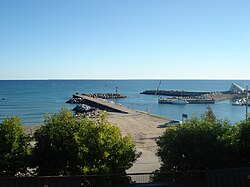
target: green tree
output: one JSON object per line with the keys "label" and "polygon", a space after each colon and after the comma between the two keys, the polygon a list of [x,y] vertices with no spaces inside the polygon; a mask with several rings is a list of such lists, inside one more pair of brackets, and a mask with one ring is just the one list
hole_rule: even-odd
{"label": "green tree", "polygon": [[249,118],[248,116],[248,121],[244,120],[236,125],[237,131],[236,130],[235,141],[235,147],[237,151],[237,163],[238,167],[250,167],[250,125]]}
{"label": "green tree", "polygon": [[173,127],[167,128],[163,135],[157,140],[157,145],[159,146],[157,154],[162,162],[160,170],[162,172],[174,172],[178,171],[199,170],[221,168],[230,167],[234,166],[235,162],[234,137],[233,135],[236,127],[230,125],[227,120],[221,121],[216,119],[211,109],[207,109],[209,110],[200,118],[194,117],[189,120],[188,123],[183,124],[178,127]]}
{"label": "green tree", "polygon": [[37,167],[37,171],[38,175],[68,175],[72,174],[79,173],[80,169],[78,165],[78,146],[75,140],[75,135],[79,129],[78,122],[72,115],[69,111],[62,110],[60,114],[56,114],[53,116],[45,115],[45,124],[39,129],[35,132],[34,136],[36,143],[33,154],[34,162],[34,167]]}
{"label": "green tree", "polygon": [[138,155],[136,153],[135,146],[132,140],[129,136],[122,137],[119,128],[108,122],[106,116],[103,114],[99,120],[93,120],[86,118],[80,118],[74,117],[70,111],[66,110],[62,110],[60,113],[52,116],[47,115],[45,119],[45,125],[40,128],[35,134],[36,145],[34,151],[34,156],[37,167],[37,171],[39,175],[75,175],[86,174],[121,173],[132,166],[133,162],[137,159]]}
{"label": "green tree", "polygon": [[210,108],[210,104],[207,108],[207,110],[203,116],[202,119],[209,122],[216,123],[216,119],[217,120],[215,115],[211,107]]}
{"label": "green tree", "polygon": [[28,146],[27,140],[23,132],[23,130],[21,124],[21,119],[15,116],[11,118],[5,118],[3,122],[1,123],[0,124],[0,176],[14,176],[19,172],[23,173],[25,172],[27,168],[27,164]]}
{"label": "green tree", "polygon": [[96,121],[89,120],[87,124],[84,124],[83,128],[80,129],[77,137],[77,141],[80,146],[82,150],[79,155],[80,159],[86,162],[83,168],[83,173],[92,173],[90,174],[99,173],[123,173],[132,166],[134,161],[136,160],[139,155],[136,152],[135,146],[131,137],[129,136],[122,137],[121,133],[118,127],[113,125],[107,121],[107,115],[102,115],[100,119]]}

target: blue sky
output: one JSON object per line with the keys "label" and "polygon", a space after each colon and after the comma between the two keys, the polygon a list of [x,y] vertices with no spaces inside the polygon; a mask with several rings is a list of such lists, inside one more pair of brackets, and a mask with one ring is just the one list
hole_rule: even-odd
{"label": "blue sky", "polygon": [[0,79],[55,79],[59,78],[68,79],[191,79],[250,79],[250,0],[233,1],[229,0],[73,0],[69,1],[61,0],[0,0]]}

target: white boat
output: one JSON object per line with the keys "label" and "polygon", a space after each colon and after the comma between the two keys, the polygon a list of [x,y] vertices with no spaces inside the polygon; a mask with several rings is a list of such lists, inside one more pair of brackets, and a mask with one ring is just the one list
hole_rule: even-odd
{"label": "white boat", "polygon": [[158,100],[159,103],[164,104],[172,104],[183,105],[188,104],[188,101],[185,99],[178,98],[176,99],[171,99],[173,98],[169,99],[164,99],[166,98],[162,99],[162,98]]}
{"label": "white boat", "polygon": [[235,101],[231,102],[233,106],[234,105],[241,105],[241,106],[245,105],[250,106],[250,102],[248,99],[248,102],[246,98],[241,98],[243,99],[238,99]]}
{"label": "white boat", "polygon": [[243,103],[241,101],[237,100],[235,101],[230,103],[233,105],[243,105]]}
{"label": "white boat", "polygon": [[182,121],[178,120],[172,120],[170,121],[165,123],[161,125],[159,125],[159,128],[163,128],[169,126],[177,126],[183,123]]}
{"label": "white boat", "polygon": [[188,104],[188,101],[184,99],[175,99],[177,100],[173,100],[172,103],[173,104],[179,104],[180,105],[184,104]]}

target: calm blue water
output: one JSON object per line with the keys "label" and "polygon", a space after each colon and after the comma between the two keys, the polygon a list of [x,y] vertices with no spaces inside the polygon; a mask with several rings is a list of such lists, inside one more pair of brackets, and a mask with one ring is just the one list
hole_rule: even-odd
{"label": "calm blue water", "polygon": [[[52,114],[58,112],[63,107],[71,109],[75,106],[66,104],[65,101],[71,98],[72,94],[77,92],[81,93],[104,92],[115,92],[115,87],[118,87],[119,92],[128,96],[126,99],[112,100],[130,108],[146,111],[173,119],[181,119],[181,115],[184,113],[190,116],[195,113],[198,116],[206,111],[207,105],[166,105],[168,104],[162,105],[157,102],[159,96],[140,95],[139,93],[147,89],[156,89],[159,84],[159,80],[41,80],[27,81],[21,80],[17,81],[11,80],[7,81],[3,80],[0,83],[0,99],[5,98],[5,100],[0,100],[0,122],[6,116],[10,117],[14,115],[21,117],[25,125],[39,124],[43,123],[43,118],[45,113],[49,113]],[[161,82],[160,89],[170,89],[196,91],[223,91],[228,90],[233,82],[238,84],[244,87],[246,84],[250,85],[250,81],[239,80],[235,81],[229,80],[162,80]],[[228,118],[233,123],[244,119],[245,115],[245,107],[241,106],[232,106],[229,101],[222,101],[211,106],[217,117],[221,119]]]}

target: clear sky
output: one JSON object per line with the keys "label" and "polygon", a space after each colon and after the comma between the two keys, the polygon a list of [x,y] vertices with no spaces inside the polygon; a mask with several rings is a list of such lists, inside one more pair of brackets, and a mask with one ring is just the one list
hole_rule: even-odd
{"label": "clear sky", "polygon": [[114,79],[250,79],[250,0],[244,0],[119,0],[0,0],[0,79],[55,79],[59,78],[70,79],[105,79],[109,78]]}

